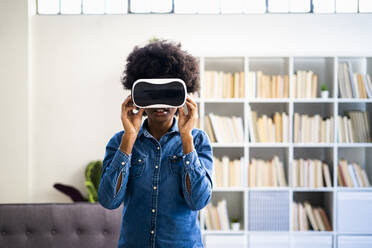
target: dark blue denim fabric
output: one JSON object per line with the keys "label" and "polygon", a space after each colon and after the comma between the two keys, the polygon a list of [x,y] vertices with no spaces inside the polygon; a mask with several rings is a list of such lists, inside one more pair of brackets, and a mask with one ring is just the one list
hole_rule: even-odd
{"label": "dark blue denim fabric", "polygon": [[[171,129],[157,141],[148,131],[148,118],[144,119],[130,155],[125,154],[119,148],[124,130],[116,133],[108,142],[103,163],[103,168],[98,193],[98,201],[105,208],[114,209],[119,207],[124,202],[122,218],[122,223],[118,245],[119,248],[169,248],[199,248],[203,246],[198,217],[198,211],[203,208],[210,202],[212,194],[212,187],[213,153],[209,138],[203,130],[194,127],[192,133],[194,145],[193,151],[187,154],[183,154],[182,143],[178,128],[178,120],[174,115]],[[116,186],[120,173],[122,173],[122,181],[118,192],[116,194]],[[186,187],[186,176],[188,172],[191,186],[190,194]]]}

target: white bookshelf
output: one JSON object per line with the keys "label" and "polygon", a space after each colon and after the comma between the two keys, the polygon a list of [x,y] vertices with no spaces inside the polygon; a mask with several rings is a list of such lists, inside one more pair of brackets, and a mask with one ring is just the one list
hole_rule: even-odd
{"label": "white bookshelf", "polygon": [[[349,161],[358,162],[366,171],[372,183],[372,143],[337,143],[337,115],[345,110],[352,109],[366,110],[372,115],[372,99],[347,99],[339,98],[338,81],[338,63],[342,61],[351,61],[355,72],[368,73],[372,76],[372,57],[336,56],[276,56],[199,56],[200,61],[201,83],[199,98],[195,99],[199,107],[199,127],[204,130],[204,116],[211,112],[219,115],[230,116],[234,115],[243,117],[244,133],[244,143],[213,143],[213,155],[220,158],[225,154],[234,160],[244,156],[244,167],[242,173],[242,187],[230,188],[214,188],[211,202],[215,205],[223,196],[227,201],[229,217],[237,217],[241,219],[241,231],[227,231],[205,230],[204,209],[199,212],[201,228],[204,242],[207,235],[233,237],[245,240],[244,245],[238,247],[270,247],[271,242],[274,247],[311,247],[312,242],[322,242],[315,247],[339,248],[348,247],[346,243],[350,234],[353,240],[372,240],[372,223],[363,228],[361,232],[339,232],[338,217],[343,218],[338,211],[344,205],[340,206],[338,199],[345,199],[349,192],[356,197],[372,199],[372,187],[364,188],[353,188],[337,187],[337,169],[338,159],[344,157]],[[289,76],[290,87],[289,98],[268,99],[226,98],[204,99],[203,94],[204,70],[214,70],[228,72],[245,71],[245,96],[248,96],[247,78],[248,72],[260,70],[269,75],[280,74]],[[284,231],[253,231],[249,229],[249,197],[252,192],[288,192],[288,206],[289,229]],[[248,106],[261,115],[265,113],[271,115],[276,111],[288,113],[289,118],[289,143],[253,143],[249,142],[248,123]],[[293,143],[293,117],[295,112],[311,114],[319,114],[323,117],[333,117],[334,127],[334,142],[328,143]],[[309,158],[320,159],[329,165],[332,178],[332,188],[316,188],[292,187],[291,174],[291,168],[294,158]],[[271,159],[273,155],[278,155],[284,165],[288,187],[276,188],[248,188],[248,162],[253,158]],[[318,204],[324,208],[331,223],[333,232],[312,231],[291,231],[291,201],[309,199],[311,203]],[[325,99],[317,98],[293,98],[293,80],[292,75],[298,70],[313,70],[318,76],[318,97],[320,97],[319,88],[322,83],[326,83],[329,90],[329,98]],[[372,210],[371,212],[366,218],[372,219]],[[259,246],[260,242],[265,242],[265,246]],[[372,207],[372,200],[366,204]],[[367,235],[370,239],[365,239]]]}

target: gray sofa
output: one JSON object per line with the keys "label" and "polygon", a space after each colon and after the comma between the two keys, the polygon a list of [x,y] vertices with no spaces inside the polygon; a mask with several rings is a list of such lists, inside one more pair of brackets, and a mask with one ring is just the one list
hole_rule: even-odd
{"label": "gray sofa", "polygon": [[22,247],[48,248],[60,247],[67,248],[82,248],[86,247],[93,248],[117,248],[120,231],[123,206],[123,204],[118,208],[113,210],[105,209],[98,203],[79,202],[77,203],[46,203],[24,204],[0,204],[0,248],[24,248]]}

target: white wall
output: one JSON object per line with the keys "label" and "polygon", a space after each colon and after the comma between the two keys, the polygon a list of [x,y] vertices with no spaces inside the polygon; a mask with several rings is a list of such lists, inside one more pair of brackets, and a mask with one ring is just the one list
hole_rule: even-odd
{"label": "white wall", "polygon": [[[228,15],[224,16],[208,15],[162,15],[102,16],[98,15],[86,16],[31,16],[32,80],[33,103],[32,128],[33,141],[32,146],[32,193],[31,198],[33,202],[69,202],[69,199],[52,188],[53,183],[58,182],[74,185],[85,193],[84,180],[84,168],[90,160],[103,159],[106,143],[113,134],[122,129],[120,114],[121,104],[126,95],[120,83],[120,77],[125,64],[125,58],[136,44],[143,44],[154,36],[181,41],[184,48],[196,55],[226,54],[231,55],[270,54],[361,54],[372,54],[371,15],[280,15]],[[12,134],[8,131],[5,140],[12,141]],[[10,194],[5,194],[6,201],[11,200]],[[26,200],[19,195],[18,201]],[[13,162],[8,167],[15,166]]]}
{"label": "white wall", "polygon": [[0,3],[0,116],[1,120],[0,129],[0,203],[5,202],[23,202],[28,201],[29,177],[29,158],[30,160],[28,145],[29,140],[28,123],[28,69],[28,19],[27,4],[21,0],[1,0]]}

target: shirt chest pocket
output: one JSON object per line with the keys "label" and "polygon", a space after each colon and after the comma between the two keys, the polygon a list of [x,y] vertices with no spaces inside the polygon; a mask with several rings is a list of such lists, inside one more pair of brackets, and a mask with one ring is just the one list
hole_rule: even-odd
{"label": "shirt chest pocket", "polygon": [[129,178],[137,178],[143,175],[146,165],[147,156],[146,155],[138,154],[133,154],[131,161],[131,166],[129,170]]}
{"label": "shirt chest pocket", "polygon": [[168,155],[168,161],[170,170],[173,175],[180,175],[182,171],[183,163],[183,153],[181,152],[182,153],[177,153],[170,155]]}

